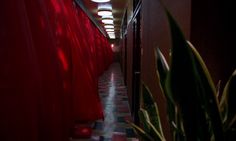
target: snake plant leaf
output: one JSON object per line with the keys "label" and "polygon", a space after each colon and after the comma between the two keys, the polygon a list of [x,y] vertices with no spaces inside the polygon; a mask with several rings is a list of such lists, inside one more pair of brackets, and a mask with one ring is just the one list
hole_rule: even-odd
{"label": "snake plant leaf", "polygon": [[151,135],[154,139],[156,141],[166,141],[164,137],[154,126],[150,121],[146,122],[149,124],[151,131],[152,134]]}
{"label": "snake plant leaf", "polygon": [[145,132],[150,134],[150,127],[148,123],[149,121],[150,123],[150,119],[148,113],[145,109],[141,108],[140,107],[139,114],[139,118]]}
{"label": "snake plant leaf", "polygon": [[154,138],[155,141],[162,141],[164,140],[162,136],[152,124],[151,124],[148,113],[146,110],[141,108],[139,112],[139,117],[142,124],[145,132],[149,134],[152,138]]}
{"label": "snake plant leaf", "polygon": [[[171,65],[170,70],[167,76],[167,82],[166,84],[167,90],[173,97],[179,106],[183,120],[184,128],[186,134],[187,140],[210,140],[209,129],[209,123],[207,119],[206,107],[210,105],[204,105],[207,100],[203,100],[203,95],[206,95],[206,92],[212,92],[211,96],[216,92],[212,90],[212,87],[209,87],[209,84],[204,85],[203,80],[209,76],[200,76],[206,73],[202,73],[202,68],[196,63],[196,59],[185,38],[181,30],[172,16],[167,9],[166,14],[169,22],[171,34],[172,42],[172,48]],[[214,125],[213,125],[215,133],[220,133],[217,135],[215,134],[216,141],[223,141],[222,130],[220,123],[218,128]],[[214,112],[219,109],[215,108],[213,112],[218,116],[220,112]],[[217,126],[221,121],[221,119],[217,117]],[[214,100],[213,105],[215,106]],[[212,117],[212,114],[209,115]]]}
{"label": "snake plant leaf", "polygon": [[220,94],[221,84],[221,80],[219,80],[216,86],[216,95],[218,102],[219,103],[220,103],[219,101],[220,97],[219,99]]}
{"label": "snake plant leaf", "polygon": [[236,99],[235,92],[236,94],[236,89],[235,91],[236,85],[236,70],[235,70],[227,82],[223,91],[223,93],[220,103],[221,110],[224,112],[225,111],[227,111],[227,121],[225,123],[226,129],[229,129],[234,123],[236,119],[235,116],[236,118],[236,111],[234,105],[235,105],[234,103]]}
{"label": "snake plant leaf", "polygon": [[185,141],[185,135],[183,131],[182,132],[181,128],[177,127],[179,126],[177,125],[173,122],[171,124],[175,131],[174,137],[173,135],[175,141]]}
{"label": "snake plant leaf", "polygon": [[151,136],[142,129],[133,123],[128,121],[126,121],[134,130],[139,137],[144,141],[155,141]]}
{"label": "snake plant leaf", "polygon": [[[169,67],[167,62],[164,56],[159,48],[156,48],[155,53],[156,65],[157,71],[157,75],[159,79],[159,83],[163,93],[166,98],[167,102],[167,106],[168,118],[170,125],[173,123],[178,122],[176,121],[177,117],[176,116],[177,114],[175,108],[176,110],[176,106],[172,97],[171,94],[166,91],[166,89],[165,84],[167,75],[169,71]],[[176,129],[178,128],[174,128],[172,129],[176,131],[173,131],[174,137],[177,131],[178,132]]]}
{"label": "snake plant leaf", "polygon": [[197,68],[198,74],[199,74],[202,86],[204,89],[202,96],[204,99],[206,108],[210,118],[213,130],[216,140],[219,138],[223,139],[223,132],[222,121],[220,111],[220,107],[219,102],[217,98],[216,89],[212,80],[209,72],[202,58],[193,45],[189,42],[188,43],[188,44],[192,51],[193,52]]}
{"label": "snake plant leaf", "polygon": [[222,121],[224,125],[224,128],[226,128],[227,124],[226,126],[227,122],[226,124],[228,117],[228,97],[229,85],[231,78],[227,81],[227,82],[224,88],[222,96],[220,100],[220,109],[222,117]]}
{"label": "snake plant leaf", "polygon": [[157,69],[159,78],[162,86],[164,89],[166,77],[169,70],[169,67],[166,60],[164,56],[158,47],[155,52],[156,64]]}
{"label": "snake plant leaf", "polygon": [[161,122],[160,120],[158,108],[156,102],[154,100],[150,91],[144,83],[143,86],[143,96],[142,94],[143,98],[143,102],[144,108],[148,113],[150,120],[150,121],[154,127],[159,131],[157,132],[160,132],[163,137],[164,135],[162,129]]}
{"label": "snake plant leaf", "polygon": [[234,115],[234,116],[230,122],[229,123],[228,129],[231,129],[231,125],[232,127],[236,122],[236,115]]}
{"label": "snake plant leaf", "polygon": [[165,96],[169,101],[170,99],[170,102],[174,103],[174,101],[171,95],[165,91],[165,84],[168,72],[169,72],[169,67],[167,62],[164,56],[158,47],[155,52],[156,64],[157,71],[157,75],[158,75],[162,90]]}
{"label": "snake plant leaf", "polygon": [[183,122],[182,118],[179,111],[179,109],[176,105],[175,110],[175,115],[176,113],[175,118],[176,118],[175,120],[175,124],[173,121],[171,124],[174,128],[175,129],[174,132],[173,136],[175,141],[184,141],[186,140],[186,136],[184,131]]}

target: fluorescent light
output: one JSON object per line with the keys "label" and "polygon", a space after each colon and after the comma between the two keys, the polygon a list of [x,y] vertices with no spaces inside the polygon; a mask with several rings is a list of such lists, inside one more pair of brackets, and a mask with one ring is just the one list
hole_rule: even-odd
{"label": "fluorescent light", "polygon": [[105,4],[99,4],[98,7],[98,15],[101,16],[111,16],[112,14],[112,8],[111,4],[107,3]]}
{"label": "fluorescent light", "polygon": [[102,22],[105,24],[113,24],[113,19],[102,19]]}
{"label": "fluorescent light", "polygon": [[117,37],[113,36],[109,36],[110,39],[115,39]]}
{"label": "fluorescent light", "polygon": [[114,39],[115,39],[115,33],[113,32],[110,33],[109,31],[108,34],[109,38]]}
{"label": "fluorescent light", "polygon": [[98,6],[98,10],[103,9],[107,9],[112,10],[112,5],[110,3],[106,3],[104,4],[99,4]]}
{"label": "fluorescent light", "polygon": [[107,16],[102,16],[102,19],[104,19],[108,18],[113,19],[113,15],[109,15]]}
{"label": "fluorescent light", "polygon": [[98,10],[98,15],[101,16],[108,16],[112,15],[112,10],[104,9],[100,9],[102,10]]}
{"label": "fluorescent light", "polygon": [[109,32],[113,31],[114,33],[114,29],[106,29],[107,32]]}
{"label": "fluorescent light", "polygon": [[114,30],[114,25],[106,25],[104,26],[106,29],[110,29],[113,28]]}
{"label": "fluorescent light", "polygon": [[91,1],[99,3],[108,2],[111,0],[91,0]]}
{"label": "fluorescent light", "polygon": [[115,35],[115,33],[113,32],[107,32],[109,36],[110,35]]}
{"label": "fluorescent light", "polygon": [[106,24],[113,24],[113,16],[112,15],[110,16],[102,16],[102,22]]}
{"label": "fluorescent light", "polygon": [[114,31],[108,31],[110,32],[106,32],[109,34],[114,34]]}

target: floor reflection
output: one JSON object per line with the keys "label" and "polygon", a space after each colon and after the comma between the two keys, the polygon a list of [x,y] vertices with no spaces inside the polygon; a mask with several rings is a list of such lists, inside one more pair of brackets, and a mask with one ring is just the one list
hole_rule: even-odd
{"label": "floor reflection", "polygon": [[99,92],[100,96],[104,109],[105,118],[104,121],[100,120],[95,122],[94,127],[93,134],[91,138],[89,139],[85,139],[73,140],[76,141],[132,141],[137,140],[133,131],[125,122],[126,119],[130,120],[131,118],[128,101],[126,87],[124,86],[123,77],[121,72],[120,65],[117,63],[113,63],[107,71],[100,77],[99,82]]}

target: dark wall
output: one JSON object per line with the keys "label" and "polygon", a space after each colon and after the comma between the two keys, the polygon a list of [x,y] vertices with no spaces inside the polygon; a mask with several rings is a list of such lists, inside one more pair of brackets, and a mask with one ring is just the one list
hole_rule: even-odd
{"label": "dark wall", "polygon": [[131,23],[131,21],[133,14],[133,1],[131,0],[129,0],[128,3],[125,15],[124,16],[122,27],[123,29],[122,28],[123,37],[121,41],[120,40],[121,46],[121,60],[122,64],[121,64],[124,77],[124,82],[127,87],[128,92],[127,93],[129,98],[129,102],[131,106],[132,104],[132,73],[133,49],[133,27]]}
{"label": "dark wall", "polygon": [[236,58],[234,50],[235,46],[234,36],[235,26],[233,19],[235,18],[235,14],[233,14],[233,4],[231,0],[220,1],[218,0],[192,0],[192,7],[191,40],[194,45],[198,50],[206,63],[216,85],[218,80],[222,80],[223,84],[224,84],[231,74],[236,67]]}

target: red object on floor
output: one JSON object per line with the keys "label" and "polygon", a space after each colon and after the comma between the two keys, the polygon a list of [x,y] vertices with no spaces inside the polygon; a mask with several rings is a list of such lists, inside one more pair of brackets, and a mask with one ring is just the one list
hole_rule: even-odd
{"label": "red object on floor", "polygon": [[75,127],[73,135],[73,138],[90,138],[92,133],[92,128],[88,126],[84,125],[79,125]]}
{"label": "red object on floor", "polygon": [[126,135],[124,134],[113,134],[112,139],[112,141],[127,141]]}

